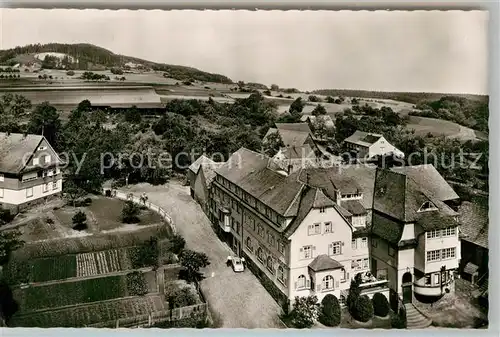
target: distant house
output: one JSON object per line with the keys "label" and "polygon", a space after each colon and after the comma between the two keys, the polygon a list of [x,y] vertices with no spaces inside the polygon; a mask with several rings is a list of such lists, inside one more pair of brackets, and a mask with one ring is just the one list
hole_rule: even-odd
{"label": "distant house", "polygon": [[9,133],[0,133],[0,207],[6,209],[17,212],[28,207],[33,204],[44,202],[50,198],[61,194],[62,186],[62,175],[58,166],[61,164],[61,160],[46,139],[42,135]]}
{"label": "distant house", "polygon": [[335,124],[332,118],[328,115],[321,115],[317,116],[309,115],[303,115],[301,118],[301,122],[307,122],[313,130],[321,121],[322,121],[327,129],[333,129],[335,128]]}
{"label": "distant house", "polygon": [[211,183],[216,175],[214,170],[223,165],[224,163],[215,162],[209,158],[204,155],[202,155],[194,162],[190,166],[187,173],[190,186],[190,193],[193,198],[201,205],[204,211],[206,211],[208,207],[209,193]]}
{"label": "distant house", "polygon": [[378,156],[394,155],[401,158],[404,158],[404,153],[388,142],[381,134],[369,133],[357,130],[356,132],[344,140],[345,147],[352,152],[356,153],[357,158],[360,159],[370,160]]}
{"label": "distant house", "polygon": [[274,133],[278,133],[281,138],[283,142],[285,147],[300,147],[308,143],[310,146],[314,146],[313,135],[308,123],[275,123],[276,128],[270,128],[264,137],[265,142],[269,135]]}

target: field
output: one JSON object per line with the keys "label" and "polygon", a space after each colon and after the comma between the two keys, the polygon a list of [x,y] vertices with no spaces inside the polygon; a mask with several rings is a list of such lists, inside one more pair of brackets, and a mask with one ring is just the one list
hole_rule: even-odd
{"label": "field", "polygon": [[68,278],[77,276],[77,257],[74,255],[64,255],[56,258],[47,258],[34,260],[32,263],[32,276],[33,282],[44,282],[54,280],[60,280]]}
{"label": "field", "polygon": [[410,119],[406,129],[414,130],[416,135],[424,136],[430,133],[436,136],[443,135],[450,138],[458,138],[465,141],[468,140],[473,140],[486,136],[478,132],[450,121],[424,117],[414,116],[409,116]]}
{"label": "field", "polygon": [[59,307],[108,300],[128,296],[125,276],[108,276],[110,277],[97,278],[71,282],[66,282],[47,285],[36,286],[32,286],[25,289],[18,289],[14,290],[14,297],[17,301],[22,312],[26,312]]}
{"label": "field", "polygon": [[57,309],[38,313],[22,314],[16,314],[12,319],[10,323],[11,327],[43,327],[47,328],[56,327],[82,327],[97,323],[115,320],[119,318],[132,318],[138,315],[146,314],[157,311],[162,311],[167,309],[167,304],[160,295],[148,295],[143,297],[124,299],[75,307],[64,309]]}

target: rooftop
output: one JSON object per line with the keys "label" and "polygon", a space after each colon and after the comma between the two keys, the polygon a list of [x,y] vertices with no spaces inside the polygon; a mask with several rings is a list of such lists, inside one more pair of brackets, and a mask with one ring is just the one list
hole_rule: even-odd
{"label": "rooftop", "polygon": [[11,133],[9,134],[1,132],[0,135],[0,172],[19,174],[26,166],[27,155],[31,155],[35,151],[44,137],[40,135],[28,134],[26,135],[18,133]]}
{"label": "rooftop", "polygon": [[371,133],[366,132],[357,130],[350,136],[343,141],[366,147],[368,147],[380,139],[382,136],[381,134]]}

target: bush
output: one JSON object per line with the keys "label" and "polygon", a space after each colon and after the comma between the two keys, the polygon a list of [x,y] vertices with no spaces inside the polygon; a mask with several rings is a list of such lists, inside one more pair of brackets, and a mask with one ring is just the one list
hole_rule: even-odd
{"label": "bush", "polygon": [[83,230],[87,229],[87,218],[85,213],[81,211],[79,211],[73,216],[72,220],[74,227],[73,225],[73,229],[78,230]]}
{"label": "bush", "polygon": [[152,266],[154,267],[158,266],[159,249],[158,244],[158,239],[155,237],[151,237],[146,243],[140,246],[131,248],[130,253],[130,257],[131,263],[133,268],[140,268]]}
{"label": "bush", "polygon": [[165,287],[165,297],[169,304],[171,308],[176,308],[194,305],[197,301],[197,296],[190,290],[192,289],[188,287],[179,289],[178,287]]}
{"label": "bush", "polygon": [[84,201],[85,205],[88,206],[92,204],[92,198],[88,198],[90,197],[84,199]]}
{"label": "bush", "polygon": [[130,296],[142,296],[148,293],[148,289],[144,274],[138,271],[133,272],[126,275],[127,285],[128,292]]}
{"label": "bush", "polygon": [[46,223],[49,224],[54,224],[54,220],[51,218],[46,218]]}
{"label": "bush", "polygon": [[384,295],[380,293],[375,293],[372,299],[372,302],[375,316],[384,317],[388,315],[389,313],[390,308],[389,307],[389,303],[387,299]]}
{"label": "bush", "polygon": [[406,313],[405,312],[403,309],[400,309],[398,314],[394,315],[391,319],[391,327],[397,329],[406,329],[407,325]]}
{"label": "bush", "polygon": [[66,72],[66,75],[70,76],[74,76],[75,74],[76,73],[72,70],[70,70]]}
{"label": "bush", "polygon": [[350,314],[354,317],[353,318],[361,322],[368,322],[372,317],[373,319],[373,306],[371,301],[368,296],[365,295],[360,297],[356,303],[356,304],[352,313]]}
{"label": "bush", "polygon": [[184,250],[186,242],[184,238],[180,235],[178,234],[174,234],[170,241],[171,246],[169,250],[173,253],[178,255],[179,254]]}
{"label": "bush", "polygon": [[318,311],[317,296],[309,296],[307,297],[296,297],[293,305],[293,309],[290,314],[291,318],[291,322],[294,327],[299,329],[306,328],[311,328],[314,324],[315,319],[317,319]]}
{"label": "bush", "polygon": [[15,215],[11,214],[10,210],[6,209],[0,209],[0,225],[2,225],[4,223],[8,223],[13,220],[14,216]]}
{"label": "bush", "polygon": [[141,220],[139,220],[140,208],[136,204],[131,201],[127,201],[122,211],[122,220],[123,222],[128,224],[137,223]]}
{"label": "bush", "polygon": [[341,311],[340,304],[338,300],[335,296],[331,294],[327,294],[323,299],[321,303],[321,307],[318,319],[320,323],[330,327],[339,326],[341,319]]}

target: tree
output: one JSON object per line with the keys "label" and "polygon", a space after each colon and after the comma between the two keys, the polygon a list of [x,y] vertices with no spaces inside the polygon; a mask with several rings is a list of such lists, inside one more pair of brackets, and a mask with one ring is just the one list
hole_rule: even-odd
{"label": "tree", "polygon": [[289,109],[290,114],[298,113],[298,114],[302,113],[305,103],[303,102],[301,97],[299,97],[293,101]]}
{"label": "tree", "polygon": [[341,310],[340,305],[338,300],[335,296],[331,294],[327,294],[323,299],[321,303],[321,307],[318,319],[321,323],[327,326],[331,327],[338,326],[341,320]]}
{"label": "tree", "polygon": [[58,112],[57,112],[56,108],[50,105],[49,102],[43,102],[35,108],[33,112],[30,115],[30,119],[28,125],[28,132],[36,134],[40,134],[44,136],[47,140],[56,150],[56,151],[62,149],[62,141],[61,137],[62,127]]}
{"label": "tree", "polygon": [[199,269],[207,267],[210,263],[208,257],[205,253],[188,250],[183,250],[180,256],[180,263],[183,268],[184,273],[183,277],[188,283],[201,281],[202,275]]}
{"label": "tree", "polygon": [[139,206],[133,202],[129,200],[128,202],[127,200],[122,210],[122,221],[125,223],[129,224],[133,223],[137,223],[141,220],[139,218],[140,210]]}
{"label": "tree", "polygon": [[371,301],[367,295],[363,295],[365,296],[360,296],[355,305],[352,313],[351,314],[353,318],[361,322],[367,322],[371,319],[373,318],[374,311],[373,306]]}
{"label": "tree", "polygon": [[308,98],[309,101],[312,102],[321,102],[321,99],[318,97],[314,95],[310,95]]}
{"label": "tree", "polygon": [[141,122],[142,118],[141,114],[139,110],[135,105],[128,109],[127,110],[125,114],[125,121],[131,123],[138,124]]}
{"label": "tree", "polygon": [[73,229],[78,230],[85,230],[87,227],[87,217],[85,213],[81,211],[79,211],[73,216],[72,221],[73,225]]}
{"label": "tree", "polygon": [[273,91],[279,91],[279,86],[275,84],[273,84],[270,86],[270,90]]}
{"label": "tree", "polygon": [[356,274],[354,278],[351,282],[348,296],[347,297],[346,304],[348,309],[352,316],[358,301],[360,297],[361,293],[360,285],[362,280],[361,275],[359,272],[358,274]]}
{"label": "tree", "polygon": [[354,105],[359,105],[359,100],[356,98],[352,98],[351,100],[351,104]]}
{"label": "tree", "polygon": [[0,270],[1,272],[1,267],[7,264],[10,258],[12,251],[13,251],[21,247],[24,243],[24,241],[20,239],[21,232],[15,230],[11,231],[3,230],[5,231],[0,231]]}
{"label": "tree", "polygon": [[311,113],[315,116],[323,115],[326,115],[327,112],[324,106],[320,104],[318,104]]}
{"label": "tree", "polygon": [[375,293],[372,299],[372,302],[375,316],[384,317],[388,315],[390,310],[389,303],[387,299],[383,294],[379,293]]}
{"label": "tree", "polygon": [[170,239],[170,243],[171,245],[169,250],[173,253],[178,255],[179,254],[184,250],[186,242],[184,238],[180,235],[178,234],[174,234],[172,238]]}
{"label": "tree", "polygon": [[318,316],[318,312],[319,306],[317,297],[315,296],[300,297],[296,296],[294,301],[293,308],[290,314],[291,318],[291,322],[294,327],[299,329],[308,328],[312,327],[314,323]]}
{"label": "tree", "polygon": [[263,147],[264,151],[268,156],[272,157],[278,152],[280,148],[284,147],[284,144],[282,139],[278,132],[274,132],[274,133],[269,134],[264,143],[263,142]]}
{"label": "tree", "polygon": [[64,192],[64,196],[70,203],[73,207],[75,207],[76,201],[81,198],[83,197],[87,194],[86,191],[79,187],[73,180],[69,179],[64,182],[63,190]]}
{"label": "tree", "polygon": [[335,99],[331,96],[329,96],[326,98],[326,102],[329,103],[335,103]]}

